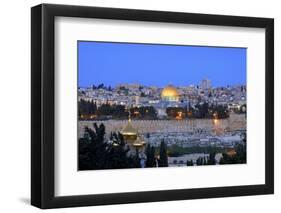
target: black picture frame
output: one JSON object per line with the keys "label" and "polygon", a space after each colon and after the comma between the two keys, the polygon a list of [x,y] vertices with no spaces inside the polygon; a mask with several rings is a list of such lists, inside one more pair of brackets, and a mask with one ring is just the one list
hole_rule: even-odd
{"label": "black picture frame", "polygon": [[[72,6],[47,4],[42,4],[31,8],[31,124],[31,204],[42,209],[51,208],[70,207],[114,204],[148,202],[206,198],[216,198],[220,197],[270,194],[274,193],[274,20],[270,18],[263,18],[217,15],[140,10],[104,8],[100,7]],[[265,64],[266,105],[265,152],[265,184],[259,185],[232,186],[209,188],[187,189],[155,191],[103,194],[64,196],[56,197],[54,194],[55,185],[54,154],[55,108],[54,61],[55,57],[54,50],[54,21],[57,16],[110,19],[153,22],[230,26],[258,28],[264,28],[266,33]]]}

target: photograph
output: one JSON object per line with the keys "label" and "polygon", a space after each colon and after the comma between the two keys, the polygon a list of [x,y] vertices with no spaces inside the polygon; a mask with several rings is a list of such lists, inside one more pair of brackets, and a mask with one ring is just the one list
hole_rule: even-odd
{"label": "photograph", "polygon": [[[51,4],[43,3],[31,7],[31,29],[30,35],[31,47],[30,75],[26,75],[31,83],[29,89],[31,106],[31,129],[28,133],[31,137],[28,155],[31,155],[29,174],[31,187],[29,194],[31,205],[43,209],[122,204],[153,202],[175,201],[201,199],[214,199],[233,196],[251,211],[253,205],[260,209],[269,205],[256,206],[258,195],[274,196],[274,130],[275,116],[274,107],[274,19],[272,9],[264,18],[250,3],[243,6],[252,9],[244,13],[229,11],[223,13],[209,4],[202,4],[202,11],[188,4],[178,9],[171,7],[156,8],[112,6]],[[231,207],[234,197],[221,201],[224,209],[237,210]],[[8,82],[8,88],[16,88],[18,94],[20,84]],[[195,212],[199,207],[192,202],[188,204]],[[5,110],[7,116],[11,118],[10,110]],[[12,113],[17,117],[25,114]],[[12,124],[19,119],[12,119]],[[15,170],[19,175],[23,172]]]}
{"label": "photograph", "polygon": [[77,124],[78,138],[78,170],[128,169],[135,168],[183,167],[234,164],[247,164],[247,78],[247,48],[207,46],[163,44],[131,43],[92,41],[77,41],[78,101]]}

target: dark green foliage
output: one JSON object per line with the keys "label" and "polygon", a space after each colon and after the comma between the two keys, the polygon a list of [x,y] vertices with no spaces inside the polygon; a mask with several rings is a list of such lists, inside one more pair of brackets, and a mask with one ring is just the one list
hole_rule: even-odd
{"label": "dark green foliage", "polygon": [[85,116],[89,115],[96,114],[97,108],[97,106],[95,102],[91,101],[86,101],[82,99],[81,99],[78,104],[78,110],[79,108],[78,114],[79,112],[79,119],[81,115],[87,115]]}
{"label": "dark green foliage", "polygon": [[150,133],[146,133],[146,138],[149,139],[150,137]]}
{"label": "dark green foliage", "polygon": [[227,153],[222,153],[223,157],[221,158],[219,163],[222,164],[242,164],[247,162],[246,159],[247,155],[246,150],[247,152],[246,133],[245,131],[241,136],[242,140],[242,143],[238,144],[234,147],[236,154],[232,156],[227,155]]}
{"label": "dark green foliage", "polygon": [[192,160],[187,160],[186,165],[189,166],[193,166],[194,165]]}
{"label": "dark green foliage", "polygon": [[87,127],[85,129],[85,133],[83,137],[79,139],[79,165],[78,163],[79,170],[88,170],[109,169],[128,168],[132,168],[139,167],[139,162],[136,162],[136,158],[133,156],[128,156],[129,148],[127,147],[121,134],[112,133],[111,136],[112,143],[106,143],[104,139],[105,133],[105,126],[102,124],[98,127],[95,122],[94,126],[94,130]]}
{"label": "dark green foliage", "polygon": [[[196,164],[198,166],[204,165],[203,158],[203,157],[199,157],[198,159],[197,157]],[[206,158],[204,158],[204,159],[205,159]]]}
{"label": "dark green foliage", "polygon": [[205,118],[210,117],[209,112],[209,104],[205,102],[201,105],[200,104],[196,105],[197,110],[198,108],[198,114],[199,118]]}
{"label": "dark green foliage", "polygon": [[219,105],[215,105],[213,104],[209,105],[208,103],[204,102],[203,104],[199,104],[195,105],[195,109],[194,116],[192,117],[197,118],[214,118],[214,114],[216,114],[215,118],[220,119],[224,119],[229,117],[229,113],[227,107],[228,106]]}
{"label": "dark green foliage", "polygon": [[166,110],[167,115],[171,118],[176,118],[181,111],[182,115],[182,118],[187,118],[210,119],[214,118],[214,114],[215,114],[217,119],[224,119],[229,117],[229,113],[227,107],[228,106],[218,105],[213,105],[215,104],[210,105],[206,102],[202,103],[204,104],[196,104],[193,109],[189,103],[189,107],[168,107]]}
{"label": "dark green foliage", "polygon": [[197,157],[196,164],[197,166],[206,165],[208,165],[208,159],[205,158],[207,157],[199,157],[198,159]]}
{"label": "dark green foliage", "polygon": [[98,127],[95,123],[94,126],[95,131],[87,127],[85,127],[85,132],[84,137],[79,139],[79,170],[96,169],[100,169],[104,168],[106,161],[107,156],[106,155],[106,148],[107,144],[105,143],[104,142],[105,128],[103,124],[102,124]]}
{"label": "dark green foliage", "polygon": [[[81,119],[104,119],[108,118],[115,119],[127,119],[129,114],[129,113],[125,107],[126,106],[120,105],[112,105],[107,103],[102,105],[97,108],[97,107],[96,103],[88,101],[82,100],[82,98],[79,102],[79,118]],[[142,106],[140,107],[135,107],[130,109],[132,119],[157,119],[157,113],[154,107],[150,106]],[[92,118],[88,115],[94,115],[97,117]],[[84,118],[81,117],[82,114]]]}
{"label": "dark green foliage", "polygon": [[113,143],[107,145],[107,159],[106,163],[105,168],[129,168],[131,165],[132,158],[131,160],[127,155],[128,155],[129,148],[126,147],[125,144],[123,137],[119,132],[118,135],[116,133],[112,133],[112,139]]}
{"label": "dark green foliage", "polygon": [[130,109],[131,115],[132,118],[135,119],[157,119],[157,113],[154,107],[152,106],[143,106],[139,107],[134,107]]}
{"label": "dark green foliage", "polygon": [[[169,118],[174,119],[181,113],[181,116],[183,119],[188,118],[207,118],[211,119],[214,118],[214,114],[216,114],[216,118],[223,119],[229,117],[228,110],[226,106],[218,105],[210,105],[205,102],[202,104],[198,104],[193,107],[189,103],[189,106],[183,107],[167,107],[166,111]],[[104,119],[108,118],[117,119],[126,119],[129,113],[123,105],[112,105],[108,103],[102,104],[101,106],[97,107],[96,103],[92,101],[86,101],[82,99],[78,102],[79,115],[79,119]],[[154,107],[150,106],[142,106],[140,107],[134,107],[130,109],[131,115],[133,119],[157,119],[157,112]],[[95,117],[90,117],[91,115],[95,115]]]}
{"label": "dark green foliage", "polygon": [[156,166],[155,155],[155,150],[153,146],[149,146],[151,145],[149,143],[146,147],[145,153],[147,158],[146,161],[146,167],[154,167]]}
{"label": "dark green foliage", "polygon": [[136,150],[136,153],[132,160],[131,165],[132,168],[141,168],[140,160],[139,156],[139,152],[137,148]]}
{"label": "dark green foliage", "polygon": [[216,163],[215,155],[216,157],[216,152],[211,152],[213,153],[210,153],[207,161],[207,165],[215,165]]}
{"label": "dark green foliage", "polygon": [[216,152],[210,152],[210,153],[208,157],[200,157],[196,160],[196,164],[199,166],[204,165],[216,165],[216,161],[215,156],[216,156]]}
{"label": "dark green foliage", "polygon": [[168,162],[167,149],[166,145],[164,141],[165,140],[162,140],[160,145],[159,156],[160,154],[159,163],[159,167],[168,167]]}
{"label": "dark green foliage", "polygon": [[226,153],[222,153],[223,157],[221,158],[219,163],[222,164],[241,164],[246,163],[246,146],[242,144],[238,144],[235,148],[236,154],[231,156]]}
{"label": "dark green foliage", "polygon": [[111,86],[106,87],[103,83],[101,84],[100,84],[96,86],[97,85],[92,85],[92,88],[93,90],[100,89],[111,91],[112,90]]}
{"label": "dark green foliage", "polygon": [[125,106],[121,105],[116,105],[104,104],[100,106],[97,111],[97,116],[101,117],[102,118],[104,116],[109,116],[113,118],[114,119],[126,118],[128,117],[128,113],[125,108]]}

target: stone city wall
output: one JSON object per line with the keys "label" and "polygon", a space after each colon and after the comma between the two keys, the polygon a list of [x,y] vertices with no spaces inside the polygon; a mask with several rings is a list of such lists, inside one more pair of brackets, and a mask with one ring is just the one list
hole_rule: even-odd
{"label": "stone city wall", "polygon": [[[221,131],[221,132],[225,130],[229,131],[233,131],[246,128],[246,119],[244,114],[231,114],[228,119],[221,119],[217,120],[209,119],[198,119],[176,120],[132,120],[132,125],[138,130],[140,134],[149,133],[156,133],[191,132],[197,130],[195,129],[200,129],[208,131]],[[78,121],[78,135],[79,137],[83,136],[84,128],[86,126],[93,129],[93,123],[97,123],[98,125],[102,123],[105,125],[107,133],[121,131],[123,127],[127,124],[128,120],[106,120],[102,121]]]}

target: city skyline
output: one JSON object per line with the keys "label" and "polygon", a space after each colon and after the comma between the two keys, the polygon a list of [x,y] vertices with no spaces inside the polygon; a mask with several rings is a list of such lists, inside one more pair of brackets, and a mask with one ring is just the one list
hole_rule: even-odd
{"label": "city skyline", "polygon": [[247,164],[247,125],[246,52],[245,48],[210,47],[122,43],[98,42],[79,41],[78,46],[78,128],[78,170],[122,169],[129,168],[146,168],[181,167],[232,164]]}
{"label": "city skyline", "polygon": [[[246,85],[246,48],[216,47],[187,46],[125,43],[99,42],[94,42],[78,41],[78,87],[87,87],[93,85],[98,85],[102,83],[106,86],[115,87],[120,84],[139,84],[147,86],[165,87],[170,84],[177,86],[199,85],[203,79],[210,79],[213,87],[217,87],[231,85]],[[225,72],[227,69],[227,76]]]}
{"label": "city skyline", "polygon": [[[79,88],[91,88],[93,85],[98,86],[102,84],[106,87],[110,87],[109,86],[113,89],[114,89],[119,86],[124,85],[138,85],[146,87],[155,87],[161,89],[165,88],[167,86],[171,85],[177,88],[191,87],[191,86],[195,87],[199,86],[200,88],[200,84],[201,82],[196,83],[198,84],[181,85],[175,85],[172,83],[171,82],[163,86],[147,85],[142,84],[137,82],[129,82],[131,83],[125,82],[126,83],[121,82],[115,85],[116,86],[108,85],[107,85],[101,82],[102,83],[96,84],[92,84],[84,86],[79,86]],[[246,84],[234,84],[230,85],[214,86],[212,84],[212,89],[215,89],[229,86],[232,87],[242,86],[246,86]],[[205,80],[210,80],[208,79],[202,79]]]}

